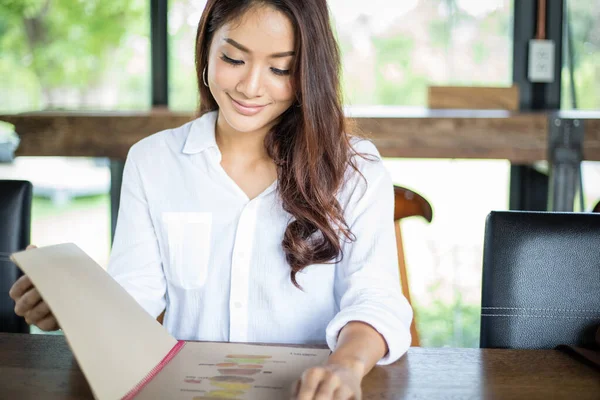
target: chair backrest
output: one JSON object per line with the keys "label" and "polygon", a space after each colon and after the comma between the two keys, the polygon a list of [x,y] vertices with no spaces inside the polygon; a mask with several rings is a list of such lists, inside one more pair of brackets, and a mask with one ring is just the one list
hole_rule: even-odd
{"label": "chair backrest", "polygon": [[[404,258],[404,249],[400,224],[401,219],[414,216],[419,216],[431,223],[433,214],[431,205],[426,199],[417,193],[403,187],[394,185],[394,213],[395,229],[398,257],[398,263],[402,292],[412,307],[412,302],[405,259]],[[416,314],[415,312],[410,328],[412,339],[411,346],[420,346],[420,341],[418,332],[416,328]]]}
{"label": "chair backrest", "polygon": [[429,202],[419,194],[406,188],[394,185],[394,199],[395,203],[394,212],[394,220],[397,221],[403,218],[414,216],[420,216],[424,218],[430,223],[432,220],[432,208]]}
{"label": "chair backrest", "polygon": [[550,349],[560,344],[584,346],[594,344],[594,331],[600,324],[600,215],[590,213],[508,212],[492,212],[487,219],[485,231],[482,289],[482,306],[480,346],[486,348],[509,348]]}
{"label": "chair backrest", "polygon": [[9,297],[8,293],[12,285],[22,274],[19,269],[8,259],[10,253],[25,249],[30,241],[31,211],[32,197],[32,187],[31,182],[11,180],[0,180],[0,332],[23,333],[29,332],[29,327],[23,318],[17,316],[14,311],[14,301]]}

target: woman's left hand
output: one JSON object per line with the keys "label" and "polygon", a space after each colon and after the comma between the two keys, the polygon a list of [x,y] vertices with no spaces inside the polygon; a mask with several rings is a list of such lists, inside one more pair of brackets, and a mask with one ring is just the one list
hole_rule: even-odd
{"label": "woman's left hand", "polygon": [[306,370],[293,387],[292,399],[297,400],[360,400],[362,396],[361,389],[361,385],[362,377],[354,370],[345,366],[336,364],[329,364],[325,366],[314,367]]}

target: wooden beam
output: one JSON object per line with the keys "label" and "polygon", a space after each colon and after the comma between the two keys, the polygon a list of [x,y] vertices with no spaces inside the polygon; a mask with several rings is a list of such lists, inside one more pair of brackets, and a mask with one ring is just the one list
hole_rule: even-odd
{"label": "wooden beam", "polygon": [[433,158],[463,158],[506,159],[516,162],[531,162],[546,159],[546,147],[547,123],[544,115],[528,114],[530,115],[516,115],[504,118],[481,118],[459,117],[421,118],[365,118],[357,121],[362,131],[371,133],[368,137],[372,138],[382,155],[388,157]]}
{"label": "wooden beam", "polygon": [[192,114],[182,114],[166,112],[85,114],[81,113],[40,113],[0,116],[0,120],[13,124],[21,140],[20,144],[16,152],[16,156],[60,156],[105,157],[124,160],[131,145],[144,138],[154,133],[182,125],[194,118]]}
{"label": "wooden beam", "polygon": [[430,86],[428,89],[428,107],[434,109],[496,109],[512,111],[519,111],[519,87],[515,85],[511,87],[468,87],[446,86]]}
{"label": "wooden beam", "polygon": [[[384,157],[423,158],[461,158],[506,159],[516,163],[532,163],[547,158],[548,113],[513,113],[502,111],[448,110],[409,110],[395,109],[382,113],[370,112],[368,110],[362,113],[353,113],[349,121],[354,123],[352,130],[373,140]],[[16,156],[80,156],[124,159],[131,145],[143,138],[159,131],[179,126],[193,119],[194,114],[154,111],[146,113],[53,113],[45,112],[9,115],[0,115],[0,120],[12,123],[21,140]],[[600,161],[600,113],[579,112],[568,115],[585,121],[584,159]]]}

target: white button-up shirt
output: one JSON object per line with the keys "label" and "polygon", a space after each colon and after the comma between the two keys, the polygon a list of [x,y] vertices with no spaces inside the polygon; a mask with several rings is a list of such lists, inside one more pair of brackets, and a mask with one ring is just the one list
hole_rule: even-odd
{"label": "white button-up shirt", "polygon": [[367,140],[353,141],[357,151],[378,157],[373,161],[356,158],[359,168],[367,182],[349,169],[347,182],[337,196],[356,241],[343,244],[343,258],[339,263],[310,265],[296,276],[304,291],[297,289],[290,280],[290,268],[281,245],[284,233],[291,217],[282,207],[275,182],[252,201],[220,167],[221,154],[215,140],[216,111],[177,128],[159,132],[136,143],[130,150],[125,164],[117,225],[108,271],[149,314],[156,318],[166,307],[164,325],[177,340],[192,340],[310,344],[327,344],[334,351],[339,331],[350,321],[362,321],[374,327],[386,340],[390,351],[378,364],[388,364],[402,356],[409,347],[412,311],[400,289],[393,219],[393,188],[391,180],[373,144]]}

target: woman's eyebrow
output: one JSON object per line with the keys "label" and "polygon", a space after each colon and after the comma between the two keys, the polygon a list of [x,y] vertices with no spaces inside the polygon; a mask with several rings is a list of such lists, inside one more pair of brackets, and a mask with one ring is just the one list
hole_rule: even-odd
{"label": "woman's eyebrow", "polygon": [[[224,38],[224,42],[225,41],[238,49],[243,52],[247,53],[251,53],[251,50],[241,44],[230,38]],[[292,56],[296,55],[294,51],[287,51],[285,52],[281,52],[272,54],[268,57],[275,58],[280,58],[285,57]]]}

